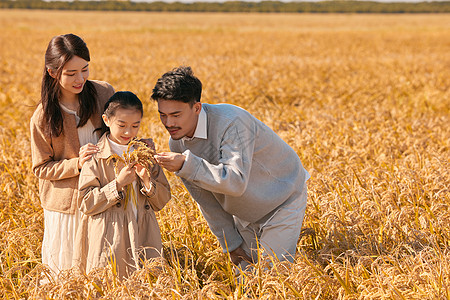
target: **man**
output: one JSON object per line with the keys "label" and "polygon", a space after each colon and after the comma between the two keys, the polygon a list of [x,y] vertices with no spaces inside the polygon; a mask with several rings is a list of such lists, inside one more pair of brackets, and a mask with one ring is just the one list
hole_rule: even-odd
{"label": "man", "polygon": [[257,261],[257,248],[263,249],[265,255],[274,255],[280,260],[293,261],[306,207],[306,182],[309,177],[308,172],[304,169],[296,152],[267,126],[242,108],[227,104],[204,104],[200,102],[202,87],[200,80],[194,76],[190,67],[179,67],[163,75],[156,83],[151,98],[157,102],[161,121],[170,134],[169,144],[171,152],[160,153],[156,157],[159,164],[180,177],[193,198],[198,204],[210,228],[218,239],[224,252],[229,252],[232,262],[236,265],[247,266],[248,262]]}

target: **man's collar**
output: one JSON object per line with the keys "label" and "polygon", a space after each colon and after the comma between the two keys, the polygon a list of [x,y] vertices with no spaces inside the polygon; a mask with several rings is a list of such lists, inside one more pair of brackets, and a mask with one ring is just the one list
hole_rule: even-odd
{"label": "man's collar", "polygon": [[207,139],[207,115],[205,111],[204,110],[203,105],[199,114],[196,130],[195,131],[193,137],[189,138],[190,137],[185,137],[181,138],[185,141],[188,140],[191,140],[195,138]]}

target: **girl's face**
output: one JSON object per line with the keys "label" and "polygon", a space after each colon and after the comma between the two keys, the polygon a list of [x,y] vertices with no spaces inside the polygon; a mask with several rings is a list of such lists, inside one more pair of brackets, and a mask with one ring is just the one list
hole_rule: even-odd
{"label": "girl's face", "polygon": [[101,115],[106,125],[110,129],[110,133],[109,138],[113,141],[119,144],[124,145],[128,144],[137,134],[141,123],[142,115],[140,111],[135,109],[131,109],[117,108],[114,116],[111,116],[109,119],[105,114]]}
{"label": "girl's face", "polygon": [[[77,56],[75,56],[71,59],[64,65],[59,82],[61,89],[62,96],[72,96],[75,94],[79,94],[83,89],[87,79],[88,79],[89,75],[88,61],[85,60]],[[49,70],[51,76],[53,76],[51,71]]]}

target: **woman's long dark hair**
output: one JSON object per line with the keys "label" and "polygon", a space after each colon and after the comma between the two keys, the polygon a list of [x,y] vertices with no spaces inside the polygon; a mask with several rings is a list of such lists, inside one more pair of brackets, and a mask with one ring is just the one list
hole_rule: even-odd
{"label": "woman's long dark hair", "polygon": [[[77,56],[87,61],[90,61],[90,54],[85,42],[79,37],[73,34],[66,34],[53,37],[48,46],[45,55],[45,64],[42,81],[41,92],[41,102],[43,106],[43,113],[44,129],[52,136],[60,136],[63,132],[63,117],[59,103],[59,99],[61,91],[59,80],[61,76],[64,65],[75,56]],[[80,107],[78,112],[80,119],[78,127],[82,127],[97,110],[97,93],[92,82],[87,80],[82,91],[78,97]],[[53,70],[56,75],[54,79],[49,73],[48,69]]]}

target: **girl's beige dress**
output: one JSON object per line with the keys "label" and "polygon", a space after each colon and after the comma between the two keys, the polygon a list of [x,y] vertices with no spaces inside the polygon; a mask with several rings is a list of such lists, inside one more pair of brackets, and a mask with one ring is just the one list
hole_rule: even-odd
{"label": "girl's beige dress", "polygon": [[80,204],[79,208],[83,215],[77,232],[74,253],[74,265],[80,267],[82,271],[88,273],[96,267],[103,267],[113,262],[120,278],[125,277],[140,267],[142,261],[146,259],[162,257],[162,244],[159,226],[154,212],[163,208],[170,198],[170,189],[168,181],[159,165],[154,166],[151,173],[152,185],[150,189],[145,188],[138,178],[133,185],[137,196],[136,207],[130,199],[126,206],[124,200],[120,197],[116,187],[115,175],[113,162],[105,162],[113,154],[122,155],[127,146],[118,145],[107,138],[107,133],[101,137],[98,143],[100,150],[93,158],[84,164],[80,176],[79,186],[80,190]]}

